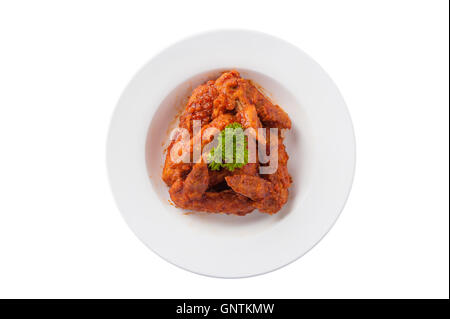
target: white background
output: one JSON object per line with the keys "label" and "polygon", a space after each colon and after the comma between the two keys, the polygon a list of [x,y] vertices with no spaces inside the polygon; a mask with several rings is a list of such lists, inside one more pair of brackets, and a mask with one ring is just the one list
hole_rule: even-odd
{"label": "white background", "polygon": [[[448,1],[224,1],[0,1],[0,297],[57,297],[240,298],[395,298],[430,297],[449,298],[448,132],[449,126]],[[335,81],[345,98],[354,122],[357,141],[357,167],[353,189],[344,211],[332,230],[313,250],[291,265],[266,275],[245,279],[229,280],[209,278],[189,273],[166,262],[147,249],[129,230],[115,206],[108,184],[105,165],[105,146],[108,124],[119,95],[136,71],[161,49],[192,33],[225,27],[254,29],[278,36],[298,46],[319,62]]]}

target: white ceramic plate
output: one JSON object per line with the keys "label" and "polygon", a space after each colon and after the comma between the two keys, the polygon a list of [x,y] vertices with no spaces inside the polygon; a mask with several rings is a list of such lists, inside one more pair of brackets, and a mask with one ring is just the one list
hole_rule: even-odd
{"label": "white ceramic plate", "polygon": [[[350,191],[355,167],[355,143],[351,120],[344,101],[336,86],[320,66],[298,48],[280,39],[258,32],[239,30],[225,30],[201,34],[176,43],[163,51],[146,64],[131,81],[123,93],[112,118],[107,145],[107,162],[111,187],[118,206],[130,228],[152,250],[166,260],[178,266],[199,274],[218,277],[243,277],[261,274],[277,269],[299,258],[314,246],[330,229],[342,210]],[[193,88],[208,79],[214,79],[222,71],[236,68],[243,77],[251,79],[263,87],[266,93],[290,115],[293,125],[292,130],[287,132],[285,142],[290,159],[289,171],[293,178],[289,201],[279,213],[271,216],[256,211],[243,217],[200,213],[187,214],[169,204],[168,188],[161,180],[162,165],[164,160],[164,146],[167,141],[169,129],[175,126],[173,119]]]}

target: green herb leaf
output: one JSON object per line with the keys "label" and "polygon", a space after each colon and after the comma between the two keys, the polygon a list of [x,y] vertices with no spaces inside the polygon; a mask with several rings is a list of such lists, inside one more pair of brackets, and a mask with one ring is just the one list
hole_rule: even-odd
{"label": "green herb leaf", "polygon": [[226,128],[219,133],[217,146],[211,150],[207,157],[210,170],[219,170],[224,167],[230,171],[234,171],[234,169],[243,167],[244,165],[248,163],[248,142],[241,125],[235,122],[226,126]]}

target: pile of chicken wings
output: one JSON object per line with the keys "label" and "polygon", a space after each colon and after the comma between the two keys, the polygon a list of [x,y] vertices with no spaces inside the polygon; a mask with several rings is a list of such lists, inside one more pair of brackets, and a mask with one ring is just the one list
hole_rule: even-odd
{"label": "pile of chicken wings", "polygon": [[[162,179],[169,187],[170,198],[177,207],[193,211],[199,211],[211,213],[223,213],[243,216],[257,209],[261,212],[271,214],[277,213],[288,200],[289,188],[292,182],[287,167],[288,157],[283,140],[283,134],[282,129],[291,129],[291,120],[285,111],[279,106],[274,104],[252,84],[250,80],[243,79],[237,71],[233,70],[224,73],[214,81],[209,81],[194,89],[180,118],[179,127],[188,130],[192,137],[190,143],[198,139],[203,147],[205,143],[200,136],[193,136],[193,120],[201,121],[201,133],[209,127],[213,127],[221,131],[228,125],[236,122],[241,124],[242,128],[253,128],[256,133],[258,128],[278,128],[278,168],[273,174],[260,174],[260,162],[249,163],[232,171],[225,169],[217,171],[208,168],[208,164],[203,161],[196,163],[173,162],[169,153],[174,144],[180,140],[175,138],[168,147],[162,175]],[[270,133],[263,136],[252,136],[258,141],[258,147],[265,145],[265,152],[270,152]]]}

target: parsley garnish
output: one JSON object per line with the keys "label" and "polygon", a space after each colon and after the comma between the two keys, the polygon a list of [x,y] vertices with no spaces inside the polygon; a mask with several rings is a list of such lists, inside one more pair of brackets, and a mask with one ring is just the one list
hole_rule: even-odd
{"label": "parsley garnish", "polygon": [[222,167],[232,171],[237,168],[241,168],[248,163],[248,142],[240,124],[235,122],[226,126],[226,128],[219,133],[218,140],[219,142],[217,146],[210,151],[207,158],[210,170],[220,170]]}

